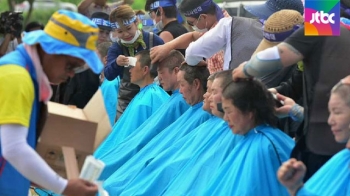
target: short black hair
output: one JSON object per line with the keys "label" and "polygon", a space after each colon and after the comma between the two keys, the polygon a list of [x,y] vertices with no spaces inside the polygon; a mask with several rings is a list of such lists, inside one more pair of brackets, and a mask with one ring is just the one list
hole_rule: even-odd
{"label": "short black hair", "polygon": [[[183,0],[179,6],[179,9],[181,13],[185,13],[191,11],[196,8],[202,5],[206,0]],[[216,6],[214,2],[210,5],[210,6],[208,10],[202,13],[204,14],[208,14],[215,15],[216,13]]]}
{"label": "short black hair", "polygon": [[193,84],[194,80],[197,79],[199,80],[202,87],[202,90],[205,92],[207,89],[207,80],[210,74],[209,71],[206,66],[191,66],[186,63],[183,63],[180,67],[180,71],[185,71],[184,78],[189,84]]}
{"label": "short black hair", "polygon": [[277,118],[275,115],[275,102],[271,92],[268,91],[264,84],[259,81],[255,79],[241,79],[235,82],[231,82],[223,89],[222,96],[223,98],[231,100],[231,103],[243,113],[251,112],[254,114],[254,118],[256,125],[264,123],[268,124],[273,127],[275,127],[277,123]]}
{"label": "short black hair", "polygon": [[153,78],[157,77],[158,74],[156,69],[154,68],[156,67],[151,64],[150,51],[148,50],[143,50],[141,51],[137,53],[136,53],[135,57],[138,56],[140,56],[139,61],[142,67],[146,67],[145,66],[149,67],[150,76]]}
{"label": "short black hair", "polygon": [[[175,6],[171,6],[167,7],[162,7],[164,12],[165,17],[168,18],[177,18],[177,7]],[[151,6],[150,5],[155,2],[159,0],[147,0],[145,6],[145,10],[148,11],[154,11],[156,13],[159,8],[158,8],[151,10]],[[158,11],[157,16],[161,16],[160,11]]]}
{"label": "short black hair", "polygon": [[40,28],[42,30],[44,29],[44,25],[36,21],[31,21],[33,22],[28,23],[25,27],[24,31],[27,32],[33,31],[31,30],[35,28]]}

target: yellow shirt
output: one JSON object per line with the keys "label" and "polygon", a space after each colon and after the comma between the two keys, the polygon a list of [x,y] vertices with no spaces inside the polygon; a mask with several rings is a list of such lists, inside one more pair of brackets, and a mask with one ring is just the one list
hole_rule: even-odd
{"label": "yellow shirt", "polygon": [[27,127],[29,127],[34,99],[34,86],[31,77],[26,69],[20,66],[14,65],[2,65],[0,68],[0,125],[5,124],[18,124]]}

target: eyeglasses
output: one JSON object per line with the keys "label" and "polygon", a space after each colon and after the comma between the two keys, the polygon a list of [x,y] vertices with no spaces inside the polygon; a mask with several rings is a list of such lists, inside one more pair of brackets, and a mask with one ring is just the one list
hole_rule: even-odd
{"label": "eyeglasses", "polygon": [[157,7],[157,9],[151,10],[148,12],[149,16],[152,16],[153,11],[157,17],[157,15],[159,10]]}
{"label": "eyeglasses", "polygon": [[[192,27],[193,26],[197,25],[201,16],[200,14],[199,16],[195,21],[191,22],[187,21],[189,20],[186,21],[188,25]],[[195,25],[194,22],[196,21],[197,21]]]}

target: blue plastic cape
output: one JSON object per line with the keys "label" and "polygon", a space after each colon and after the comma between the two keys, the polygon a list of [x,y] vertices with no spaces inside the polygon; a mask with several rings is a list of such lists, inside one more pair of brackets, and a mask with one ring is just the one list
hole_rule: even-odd
{"label": "blue plastic cape", "polygon": [[139,93],[134,97],[118,121],[114,125],[111,132],[107,137],[96,150],[93,155],[98,159],[101,157],[111,149],[112,149],[140,126],[144,122],[165,102],[169,99],[169,95],[159,86],[156,84],[151,84],[141,89]]}
{"label": "blue plastic cape", "polygon": [[122,165],[134,155],[141,149],[159,133],[179,118],[182,114],[188,110],[189,106],[183,98],[183,97],[179,92],[179,90],[175,90],[169,100],[162,105],[157,111],[130,135],[122,142],[112,149],[102,157],[98,158],[105,163],[105,167],[103,172],[100,177],[100,181],[106,179],[113,173]]}
{"label": "blue plastic cape", "polygon": [[[152,161],[124,190],[121,195],[163,195],[162,193],[170,182],[176,177],[177,178],[182,169],[189,164],[192,159],[195,159],[195,165],[191,164],[192,167],[189,172],[196,168],[202,168],[203,165],[198,164],[198,159],[200,155],[206,157],[215,153],[215,159],[211,159],[211,164],[216,165],[220,165],[226,157],[229,152],[233,149],[236,143],[232,140],[234,137],[227,124],[220,118],[213,116],[213,117],[198,127],[189,134],[184,137],[154,159]],[[190,185],[188,180],[193,178],[188,173],[180,180],[182,184]],[[174,192],[168,195],[177,195],[179,194]]]}
{"label": "blue plastic cape", "polygon": [[350,149],[344,149],[335,155],[323,166],[307,181],[302,189],[298,191],[297,196],[308,196],[312,195],[323,196],[350,196]]}
{"label": "blue plastic cape", "polygon": [[177,120],[165,129],[159,134],[155,137],[141,150],[129,160],[106,180],[104,183],[104,188],[108,191],[110,195],[119,195],[124,189],[137,175],[143,169],[147,166],[149,162],[162,152],[173,145],[177,141],[189,133],[204,122],[210,118],[210,114],[206,112],[202,109],[203,102],[201,102],[191,107]]}
{"label": "blue plastic cape", "polygon": [[120,80],[119,75],[118,77],[111,81],[104,79],[101,85],[101,89],[104,101],[105,106],[110,122],[111,126],[113,127],[116,115],[117,102],[119,85],[120,84]]}
{"label": "blue plastic cape", "polygon": [[207,185],[207,187],[203,192],[198,194],[203,196],[220,195],[241,196],[270,195],[287,196],[288,192],[284,186],[280,184],[277,178],[276,173],[283,162],[289,159],[291,151],[294,146],[294,141],[287,135],[278,129],[275,129],[266,125],[261,125],[249,131],[235,147],[231,153],[224,162],[212,179]]}
{"label": "blue plastic cape", "polygon": [[229,127],[226,124],[226,128],[221,131],[217,138],[213,136],[208,144],[203,147],[201,151],[192,157],[190,161],[186,165],[172,181],[161,195],[190,195],[197,196],[203,190],[207,188],[207,184],[210,180],[216,173],[222,164],[233,149],[243,137],[239,135],[234,135]]}

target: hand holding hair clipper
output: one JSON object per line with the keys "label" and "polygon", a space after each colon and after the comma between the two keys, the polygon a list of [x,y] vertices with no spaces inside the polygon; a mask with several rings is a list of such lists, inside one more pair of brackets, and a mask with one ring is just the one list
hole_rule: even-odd
{"label": "hand holding hair clipper", "polygon": [[276,116],[279,118],[291,117],[294,121],[303,121],[304,117],[304,108],[301,106],[297,104],[296,104],[294,100],[290,98],[277,93],[276,94],[272,93],[276,101]]}

